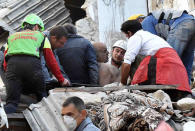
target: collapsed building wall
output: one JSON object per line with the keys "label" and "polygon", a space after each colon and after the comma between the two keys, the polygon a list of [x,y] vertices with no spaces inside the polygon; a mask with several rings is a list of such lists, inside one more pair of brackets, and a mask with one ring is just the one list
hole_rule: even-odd
{"label": "collapsed building wall", "polygon": [[97,11],[98,13],[97,1],[95,0],[86,0],[84,5],[82,7],[86,12],[86,17],[77,21],[76,24],[77,30],[79,35],[83,36],[91,42],[93,42],[91,43],[97,42],[99,41],[98,20],[98,16]]}
{"label": "collapsed building wall", "polygon": [[[122,39],[126,39],[124,35],[124,34],[121,33],[120,29],[120,25],[126,20],[134,13],[141,13],[146,15],[147,14],[147,10],[146,1],[140,0],[135,1],[123,0],[124,1],[118,0],[86,0],[86,2],[84,5],[87,12],[87,17],[83,19],[76,22],[77,29],[79,34],[82,35],[88,39],[93,43],[98,41],[102,42],[106,44],[110,51],[112,46],[117,40]],[[129,5],[134,5],[132,4],[136,5],[130,8],[129,9]]]}
{"label": "collapsed building wall", "polygon": [[193,0],[148,0],[148,2],[149,12],[159,9],[163,9],[161,8],[165,9],[170,8],[183,10],[192,11],[194,8],[195,10],[195,1]]}
{"label": "collapsed building wall", "polygon": [[[161,8],[173,8],[178,9],[179,6],[181,9],[185,9],[189,11],[193,10],[195,7],[195,0],[148,0],[142,1],[144,0],[134,2],[134,4],[128,3],[130,1],[126,0],[122,1],[118,0],[84,0],[33,0],[0,0],[0,23],[1,31],[5,30],[12,33],[21,29],[20,27],[21,21],[28,13],[37,13],[43,20],[45,24],[45,29],[51,29],[51,27],[55,25],[60,25],[69,22],[75,23],[78,29],[78,33],[93,42],[101,41],[107,44],[108,47],[111,47],[114,42],[119,39],[125,39],[124,35],[120,31],[119,27],[117,25],[122,22],[117,22],[121,19],[121,21],[125,21],[127,16],[126,14],[130,15],[138,13],[142,13],[146,15],[147,10],[152,11]],[[125,9],[128,5],[133,5],[136,7],[135,9],[131,6],[128,13]],[[111,19],[112,23],[105,27],[104,25]],[[110,16],[105,17],[108,11]],[[99,18],[98,15],[105,18]],[[79,8],[83,5],[83,8],[83,9]],[[148,6],[148,10],[144,8]],[[85,13],[84,8],[87,12],[87,14]],[[4,35],[7,33],[3,31]],[[142,11],[145,10],[145,13]],[[102,23],[104,24],[102,27]],[[1,41],[5,40],[0,40]]]}
{"label": "collapsed building wall", "polygon": [[[76,25],[78,29],[79,34],[85,37],[91,41],[91,42],[95,42],[100,41],[106,43],[107,47],[110,48],[112,47],[113,43],[117,40],[121,39],[125,39],[124,35],[121,33],[119,27],[121,23],[119,20],[123,21],[127,20],[128,16],[130,16],[134,14],[142,14],[147,15],[148,12],[151,12],[158,9],[164,8],[164,9],[168,8],[179,9],[184,9],[188,11],[192,14],[193,14],[192,10],[195,9],[195,1],[193,0],[151,0],[139,1],[139,0],[131,4],[128,0],[118,1],[120,0],[90,0],[86,0],[85,4],[84,5],[87,12],[87,17],[76,22]],[[126,6],[132,7],[128,9],[130,10],[125,10]],[[107,22],[109,26],[105,26]],[[106,14],[110,14],[107,17]],[[111,21],[110,23],[107,21]],[[129,6],[132,5],[134,6]]]}

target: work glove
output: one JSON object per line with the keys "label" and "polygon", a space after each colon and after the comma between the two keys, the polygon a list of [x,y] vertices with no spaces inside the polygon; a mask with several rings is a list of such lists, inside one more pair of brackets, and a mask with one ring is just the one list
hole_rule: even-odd
{"label": "work glove", "polygon": [[0,128],[2,128],[5,124],[7,128],[9,128],[7,116],[4,109],[3,103],[1,103],[0,106]]}
{"label": "work glove", "polygon": [[66,86],[70,86],[70,84],[69,80],[68,80],[64,78],[64,80],[61,84],[61,86],[64,86],[62,87]]}

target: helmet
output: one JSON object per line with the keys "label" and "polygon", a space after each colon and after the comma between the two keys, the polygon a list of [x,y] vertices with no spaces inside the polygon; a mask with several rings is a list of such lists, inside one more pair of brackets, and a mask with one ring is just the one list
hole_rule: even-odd
{"label": "helmet", "polygon": [[41,18],[35,14],[30,14],[28,15],[24,18],[24,19],[22,23],[22,28],[24,28],[24,23],[27,23],[33,25],[37,24],[41,27],[41,31],[44,31],[44,26],[43,22]]}
{"label": "helmet", "polygon": [[115,48],[113,47],[118,47],[124,49],[126,52],[127,48],[127,42],[123,40],[119,40],[117,41],[116,41],[112,47]]}
{"label": "helmet", "polygon": [[137,20],[139,18],[144,18],[145,16],[141,14],[135,14],[137,15],[132,15],[132,16],[127,19],[129,20]]}

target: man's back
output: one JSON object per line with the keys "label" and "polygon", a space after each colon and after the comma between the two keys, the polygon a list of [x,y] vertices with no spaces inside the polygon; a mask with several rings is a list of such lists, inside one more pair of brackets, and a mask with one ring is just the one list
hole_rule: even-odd
{"label": "man's back", "polygon": [[63,67],[65,72],[66,72],[72,83],[92,84],[97,84],[98,78],[98,69],[95,52],[90,42],[82,37],[77,35],[70,35],[70,36],[65,44],[63,48],[57,50],[57,54],[59,58],[60,62]]}

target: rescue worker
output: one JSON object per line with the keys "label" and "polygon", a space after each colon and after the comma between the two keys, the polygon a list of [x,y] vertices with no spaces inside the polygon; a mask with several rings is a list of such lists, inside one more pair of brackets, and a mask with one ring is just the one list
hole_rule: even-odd
{"label": "rescue worker", "polygon": [[[65,29],[61,26],[55,27],[50,31],[50,43],[48,38],[44,37],[42,32],[44,30],[44,26],[43,22],[40,17],[34,14],[28,14],[24,19],[22,25],[23,31],[12,34],[8,39],[7,48],[5,52],[4,69],[6,70],[7,90],[7,96],[5,108],[6,114],[15,112],[20,101],[20,96],[23,91],[29,91],[36,94],[38,102],[44,97],[46,97],[45,85],[44,78],[41,65],[40,57],[40,53],[43,52],[47,64],[51,71],[55,76],[61,84],[61,86],[68,86],[69,84],[68,80],[63,77],[61,73],[57,63],[51,49],[52,48],[62,47],[66,41],[67,33]],[[31,88],[22,85],[27,82],[28,82]]]}
{"label": "rescue worker", "polygon": [[191,79],[191,75],[193,62],[194,56],[194,45],[193,35],[195,32],[195,20],[193,16],[189,15],[187,11],[183,10],[179,10],[165,9],[167,10],[161,9],[163,10],[158,10],[151,13],[146,17],[142,23],[143,30],[144,30],[148,31],[165,39],[176,51],[180,57],[186,69],[188,74],[189,82],[190,84]]}
{"label": "rescue worker", "polygon": [[[44,55],[41,55],[41,63],[43,72],[46,85],[46,88],[47,92],[52,89],[57,88],[55,87],[60,87],[60,83],[53,77],[53,75],[49,69],[48,70],[47,64],[45,60]],[[60,64],[58,56],[56,54],[56,49],[59,49],[57,48],[53,48],[52,50],[54,55],[59,67],[60,67],[60,70],[64,78],[66,78],[69,82],[71,87],[71,83],[70,80],[64,70],[61,64]],[[51,32],[47,31],[42,32],[46,35],[44,36],[48,36],[47,37],[50,42],[51,37],[50,39],[50,33]]]}
{"label": "rescue worker", "polygon": [[67,30],[68,34],[67,42],[65,44],[63,48],[57,49],[56,53],[59,59],[60,63],[67,74],[70,80],[73,85],[82,84],[91,84],[96,85],[98,82],[98,66],[94,49],[92,45],[88,40],[81,36],[77,35],[77,31],[74,25],[68,23],[64,25],[64,28]]}
{"label": "rescue worker", "polygon": [[138,20],[140,23],[144,20],[145,16],[141,14],[135,14],[137,15],[132,15],[132,16],[127,19],[129,20]]}
{"label": "rescue worker", "polygon": [[[129,74],[131,68],[131,64],[135,59],[135,57],[139,54],[146,56],[142,61],[139,66],[135,74],[131,83],[132,84],[146,84],[151,85],[149,84],[174,85],[178,85],[177,90],[184,96],[185,96],[191,93],[191,90],[188,81],[187,73],[183,64],[175,50],[164,40],[161,38],[146,31],[143,31],[142,28],[141,24],[136,20],[129,20],[125,22],[121,25],[121,30],[126,36],[128,38],[127,51],[124,58],[124,62],[122,66],[121,73],[121,85],[126,85]],[[175,91],[174,98],[177,94]],[[173,94],[171,97],[173,98]]]}
{"label": "rescue worker", "polygon": [[124,57],[126,50],[127,46],[126,48],[127,44],[126,41],[122,40],[117,40],[119,41],[116,41],[112,47],[112,57],[110,58],[108,63],[109,63],[119,69],[120,68],[122,63],[123,63]]}
{"label": "rescue worker", "polygon": [[[110,58],[108,63],[109,63],[114,66],[120,71],[121,70],[121,66],[124,60],[124,58],[127,48],[127,42],[123,40],[118,40],[118,42],[117,40],[113,46],[112,53],[112,57]],[[130,74],[130,78],[128,80],[128,85],[132,79],[134,74],[137,69],[137,66],[138,68],[140,61],[145,57],[141,55],[137,55],[133,63],[132,64]],[[120,79],[120,74],[119,77]]]}

